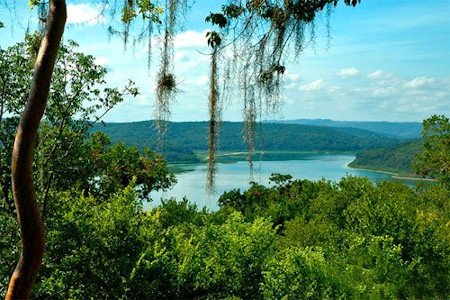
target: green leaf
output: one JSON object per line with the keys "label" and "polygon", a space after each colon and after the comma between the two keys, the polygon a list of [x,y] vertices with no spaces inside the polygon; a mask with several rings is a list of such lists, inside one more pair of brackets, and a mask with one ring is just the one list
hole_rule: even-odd
{"label": "green leaf", "polygon": [[40,0],[29,0],[28,3],[29,7],[32,8],[33,8],[40,3]]}

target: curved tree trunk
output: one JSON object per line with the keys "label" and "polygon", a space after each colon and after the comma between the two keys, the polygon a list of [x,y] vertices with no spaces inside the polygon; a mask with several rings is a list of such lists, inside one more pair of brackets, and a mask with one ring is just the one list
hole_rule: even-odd
{"label": "curved tree trunk", "polygon": [[47,29],[41,44],[35,66],[34,77],[28,102],[20,120],[15,139],[12,162],[13,193],[21,232],[22,253],[15,270],[11,277],[6,299],[26,299],[30,297],[32,287],[41,264],[44,252],[44,228],[41,216],[36,201],[32,171],[33,151],[38,127],[44,112],[49,92],[51,78],[66,20],[66,7],[65,0],[50,0],[49,10],[46,25]]}

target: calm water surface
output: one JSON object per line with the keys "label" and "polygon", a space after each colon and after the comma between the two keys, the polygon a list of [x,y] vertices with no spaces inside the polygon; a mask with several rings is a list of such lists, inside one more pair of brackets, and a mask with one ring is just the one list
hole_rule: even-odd
{"label": "calm water surface", "polygon": [[320,154],[303,154],[294,160],[274,161],[260,161],[254,162],[254,169],[253,178],[250,179],[248,163],[245,161],[227,164],[217,164],[216,183],[216,192],[212,195],[208,195],[205,190],[206,184],[206,164],[190,166],[192,170],[182,173],[176,175],[178,182],[172,189],[165,192],[153,192],[151,196],[153,200],[151,206],[159,205],[161,198],[168,198],[173,197],[180,199],[187,197],[190,201],[196,203],[201,208],[205,206],[211,210],[218,210],[217,200],[223,192],[238,188],[244,190],[248,188],[250,180],[266,185],[269,185],[268,179],[272,173],[290,174],[295,178],[318,180],[324,178],[328,180],[338,181],[341,178],[347,175],[352,175],[366,177],[375,182],[379,181],[393,179],[390,174],[383,173],[366,170],[356,170],[346,166],[356,158],[352,155]]}

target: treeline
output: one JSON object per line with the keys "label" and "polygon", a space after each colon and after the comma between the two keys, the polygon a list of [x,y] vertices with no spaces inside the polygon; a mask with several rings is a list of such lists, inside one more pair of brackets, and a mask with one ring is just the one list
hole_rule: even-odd
{"label": "treeline", "polygon": [[[376,133],[356,128],[336,128],[290,124],[262,124],[257,126],[256,135],[256,146],[266,151],[355,151],[399,144],[400,140],[386,137]],[[166,158],[170,161],[175,161],[180,158],[189,159],[189,154],[195,155],[191,152],[197,150],[204,151],[208,149],[208,142],[207,138],[208,128],[208,122],[171,122],[165,135],[165,147],[160,150],[168,152]],[[91,130],[96,131],[101,131],[111,137],[113,141],[121,141],[127,144],[142,149],[149,146],[153,149],[158,149],[158,134],[152,121],[129,123],[106,123],[105,126],[98,124]],[[243,122],[223,122],[220,133],[219,151],[246,151],[247,147],[242,138],[244,127]],[[177,153],[185,155],[177,157]],[[194,155],[191,160],[196,161]]]}
{"label": "treeline", "polygon": [[[34,298],[71,299],[102,298],[127,299],[216,299],[223,298],[246,299],[306,299],[429,298],[446,299],[450,296],[449,263],[450,252],[449,207],[450,190],[440,184],[412,189],[398,182],[383,182],[376,186],[367,179],[347,177],[336,183],[325,181],[292,180],[288,175],[274,174],[271,179],[274,186],[266,187],[256,184],[246,191],[233,190],[220,196],[220,211],[212,212],[198,209],[187,201],[166,200],[158,207],[145,211],[132,181],[130,186],[104,198],[72,192],[61,193],[52,200],[52,207],[46,215],[47,240],[46,255],[34,291]],[[2,287],[6,285],[19,249],[15,218],[4,211],[0,211],[1,235],[0,277]]]}
{"label": "treeline", "polygon": [[420,137],[422,128],[422,124],[419,122],[397,122],[375,121],[337,121],[329,119],[294,119],[296,120],[273,121],[268,122],[273,122],[289,124],[297,124],[318,126],[341,127],[349,127],[362,129],[371,131],[388,136],[402,138],[407,138],[411,139]]}
{"label": "treeline", "polygon": [[413,164],[414,157],[421,152],[423,141],[421,140],[415,140],[386,148],[365,150],[357,153],[354,161],[348,165],[351,167],[358,168],[364,168],[376,170],[392,172],[404,175],[414,175]]}

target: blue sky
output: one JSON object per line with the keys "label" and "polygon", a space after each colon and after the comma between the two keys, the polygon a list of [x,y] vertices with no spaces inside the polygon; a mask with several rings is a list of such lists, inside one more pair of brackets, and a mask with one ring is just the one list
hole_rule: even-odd
{"label": "blue sky", "polygon": [[[362,0],[362,4],[355,8],[339,5],[330,17],[331,33],[330,47],[327,47],[326,23],[319,19],[317,23],[317,46],[313,49],[307,49],[297,62],[288,62],[283,94],[284,104],[280,114],[262,117],[272,119],[323,118],[349,120],[419,121],[433,114],[450,114],[450,0]],[[131,121],[146,120],[153,117],[155,78],[154,74],[157,68],[159,54],[155,51],[150,72],[147,68],[145,45],[138,45],[125,51],[121,40],[117,38],[109,40],[107,34],[108,17],[99,16],[99,1],[67,0],[69,16],[65,39],[72,39],[80,43],[80,49],[97,57],[97,61],[109,68],[108,81],[111,86],[123,86],[129,78],[133,80],[140,86],[141,95],[136,99],[128,99],[116,108],[106,117],[106,121]],[[196,0],[175,41],[175,69],[180,91],[172,109],[172,121],[206,120],[208,116],[207,94],[208,57],[199,53],[207,51],[204,35],[208,28],[204,21],[205,16],[218,7],[221,1]],[[11,9],[0,8],[0,18],[7,27],[0,30],[0,46],[5,47],[21,40],[25,27],[34,25],[36,13],[17,1],[6,1]],[[233,99],[225,109],[224,120],[242,120],[240,99]]]}

